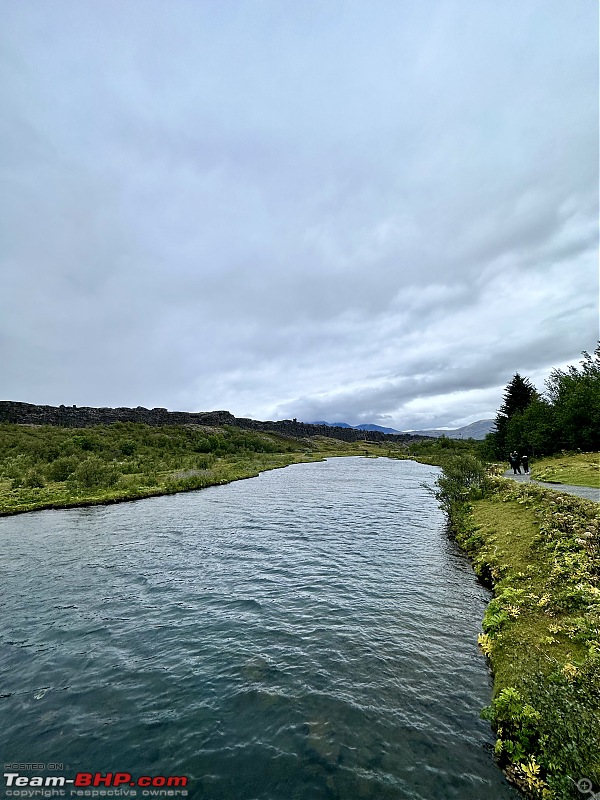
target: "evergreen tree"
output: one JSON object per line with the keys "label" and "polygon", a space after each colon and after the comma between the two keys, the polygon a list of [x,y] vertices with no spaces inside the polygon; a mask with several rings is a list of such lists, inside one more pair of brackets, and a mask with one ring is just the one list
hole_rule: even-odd
{"label": "evergreen tree", "polygon": [[[506,388],[504,394],[504,400],[495,419],[494,446],[497,458],[505,458],[510,449],[518,446],[514,441],[520,434],[522,426],[517,424],[516,415],[522,415],[537,394],[536,389],[527,378],[520,377],[520,373],[516,373]],[[510,435],[510,422],[515,418],[514,429]]]}

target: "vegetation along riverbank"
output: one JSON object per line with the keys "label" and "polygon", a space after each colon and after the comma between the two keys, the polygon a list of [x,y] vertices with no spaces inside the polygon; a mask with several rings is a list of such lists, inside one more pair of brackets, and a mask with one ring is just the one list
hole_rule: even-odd
{"label": "vegetation along riverbank", "polygon": [[[480,647],[489,659],[495,680],[492,705],[483,712],[496,731],[496,757],[508,776],[528,797],[561,800],[580,796],[576,783],[585,778],[600,787],[600,504],[530,484],[522,484],[487,473],[484,465],[471,455],[455,457],[438,480],[438,497],[449,517],[453,535],[472,560],[477,575],[495,592],[484,616]],[[598,462],[599,453],[561,458],[564,469],[576,469],[580,461]]]}
{"label": "vegetation along riverbank", "polygon": [[230,426],[153,426],[142,423],[118,423],[80,428],[67,428],[51,425],[22,425],[8,423],[0,425],[0,515],[43,509],[112,503],[202,488],[258,475],[262,471],[283,467],[293,463],[320,460],[326,457],[348,455],[404,455],[405,446],[395,443],[347,442],[318,436],[302,438],[264,432],[254,432]]}
{"label": "vegetation along riverbank", "polygon": [[138,422],[116,422],[82,427],[65,427],[54,424],[0,423],[0,516],[47,508],[59,508],[113,503],[197,489],[258,475],[262,471],[335,456],[382,456],[413,459],[441,466],[456,454],[474,451],[477,442],[416,437],[381,437],[372,441],[347,441],[320,435],[296,436],[270,431],[254,431],[232,425],[154,425]]}

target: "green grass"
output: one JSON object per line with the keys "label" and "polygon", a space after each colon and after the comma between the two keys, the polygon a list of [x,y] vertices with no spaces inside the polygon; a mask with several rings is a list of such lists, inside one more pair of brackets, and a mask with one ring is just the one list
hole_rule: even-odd
{"label": "green grass", "polygon": [[508,776],[531,798],[569,798],[577,796],[573,781],[585,777],[600,785],[600,553],[599,506],[589,501],[557,493],[531,484],[519,484],[496,477],[486,497],[470,502],[468,516],[460,516],[456,539],[471,557],[476,573],[494,589],[494,598],[485,613],[480,646],[489,659],[494,675],[494,696],[491,708],[485,712],[497,731],[496,753]]}
{"label": "green grass", "polygon": [[541,459],[533,464],[531,471],[532,477],[538,480],[549,482],[554,482],[573,485],[600,488],[600,453],[580,453],[576,454],[561,454]]}

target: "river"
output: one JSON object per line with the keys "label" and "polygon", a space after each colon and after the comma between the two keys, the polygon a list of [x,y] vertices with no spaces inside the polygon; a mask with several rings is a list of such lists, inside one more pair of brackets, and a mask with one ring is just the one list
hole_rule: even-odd
{"label": "river", "polygon": [[488,594],[478,583],[467,560],[445,534],[445,520],[430,492],[438,470],[415,462],[346,457],[267,472],[257,478],[198,491],[111,506],[39,512],[0,519],[2,582],[0,589],[0,757],[4,763],[45,764],[45,771],[19,771],[20,775],[128,772],[135,776],[187,776],[187,796],[196,800],[501,800],[518,797],[492,761],[493,735],[478,713],[490,700],[491,684],[486,662],[475,644]]}

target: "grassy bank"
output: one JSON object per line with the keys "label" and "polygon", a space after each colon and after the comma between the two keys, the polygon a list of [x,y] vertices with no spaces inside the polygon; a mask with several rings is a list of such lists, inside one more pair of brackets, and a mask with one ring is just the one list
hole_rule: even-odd
{"label": "grassy bank", "polygon": [[542,481],[600,488],[600,453],[579,453],[577,454],[561,454],[538,460],[532,467],[532,477]]}
{"label": "grassy bank", "polygon": [[258,475],[262,471],[283,467],[293,463],[319,460],[330,456],[369,455],[406,456],[402,445],[358,442],[349,443],[324,437],[301,439],[268,433],[247,431],[235,427],[214,428],[195,426],[152,427],[144,424],[117,423],[81,429],[69,429],[52,426],[0,425],[0,515],[20,513],[33,510],[112,503],[202,488]]}
{"label": "grassy bank", "polygon": [[493,704],[484,712],[497,733],[496,754],[507,775],[530,797],[560,800],[580,796],[575,783],[585,777],[600,789],[600,551],[599,504],[531,485],[482,476],[481,469],[472,468],[470,485],[450,469],[440,486],[440,499],[450,515],[455,538],[472,559],[475,572],[494,590],[494,597],[485,614],[479,645],[488,657],[494,676]]}

